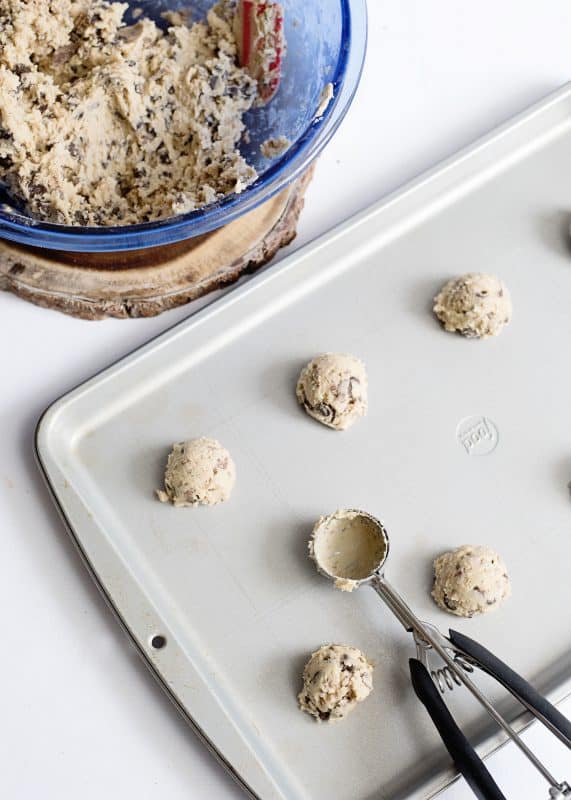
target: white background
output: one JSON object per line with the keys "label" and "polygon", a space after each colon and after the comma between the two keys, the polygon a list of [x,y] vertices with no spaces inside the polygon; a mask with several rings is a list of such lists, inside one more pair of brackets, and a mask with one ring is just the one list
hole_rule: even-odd
{"label": "white background", "polygon": [[[83,322],[37,308],[7,294],[0,296],[1,351],[0,414],[1,647],[0,791],[3,797],[27,799],[158,798],[162,800],[236,798],[243,796],[198,742],[166,700],[112,618],[72,548],[39,477],[32,455],[34,425],[44,407],[60,394],[193,311],[198,303],[150,320]],[[435,163],[571,78],[571,5],[568,0],[369,0],[370,36],[367,63],[358,96],[344,124],[320,160],[299,228],[296,248]],[[509,747],[492,759],[492,768],[511,798],[547,798],[546,787]],[[560,777],[571,779],[571,759],[536,727],[532,740]],[[447,800],[472,797],[460,784],[446,794]]]}

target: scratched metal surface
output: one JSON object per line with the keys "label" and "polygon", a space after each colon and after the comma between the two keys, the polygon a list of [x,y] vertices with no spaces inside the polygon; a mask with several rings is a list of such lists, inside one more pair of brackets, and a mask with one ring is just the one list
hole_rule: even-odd
{"label": "scratched metal surface", "polygon": [[[306,557],[306,541],[315,517],[341,507],[360,507],[384,519],[391,534],[390,578],[420,615],[445,628],[450,624],[480,639],[557,700],[569,692],[571,669],[568,587],[571,457],[569,342],[571,338],[571,261],[567,232],[571,202],[571,91],[566,88],[423,178],[280,263],[55,403],[38,426],[38,455],[56,499],[96,579],[168,692],[252,794],[263,798],[361,800],[430,797],[453,777],[438,739],[410,687],[406,668],[412,642],[367,588],[347,597],[317,575]],[[473,620],[454,619],[434,607],[429,596],[432,557],[464,542],[492,544],[503,554],[513,580],[513,598],[496,614]],[[341,726],[318,726],[295,708],[301,668],[309,652],[324,642],[344,642],[361,647],[376,664],[374,694]],[[313,355],[324,350],[353,352],[366,361],[370,382],[370,412],[351,430],[340,435],[314,423],[297,407],[293,388],[299,368]],[[198,435],[216,436],[231,450],[239,475],[231,502],[213,509],[173,509],[153,498],[171,442]],[[511,288],[514,320],[497,340],[476,343],[442,332],[430,313],[431,298],[447,278],[470,269],[498,273]],[[467,694],[456,690],[452,703],[461,721],[488,751],[498,743]],[[516,711],[486,679],[483,686],[510,716]],[[160,633],[167,645],[156,651],[149,642]]]}

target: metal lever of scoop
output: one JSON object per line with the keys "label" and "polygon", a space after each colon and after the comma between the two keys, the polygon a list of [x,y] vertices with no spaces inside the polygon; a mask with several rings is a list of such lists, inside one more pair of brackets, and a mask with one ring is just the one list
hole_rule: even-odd
{"label": "metal lever of scoop", "polygon": [[[487,699],[476,685],[457,664],[449,651],[456,651],[453,642],[419,619],[382,574],[376,574],[370,582],[371,586],[395,615],[407,631],[413,633],[417,643],[425,643],[438,654],[456,677],[466,687],[485,710],[503,730],[550,785],[551,797],[571,797],[571,792],[567,784],[558,782],[550,772],[528,747],[512,727]],[[494,796],[490,794],[490,800],[495,800]]]}

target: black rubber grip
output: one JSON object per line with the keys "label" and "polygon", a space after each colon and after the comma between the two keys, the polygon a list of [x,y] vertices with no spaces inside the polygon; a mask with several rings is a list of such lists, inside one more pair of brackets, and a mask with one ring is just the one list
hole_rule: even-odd
{"label": "black rubber grip", "polygon": [[474,659],[480,667],[494,678],[519,699],[525,705],[537,712],[539,720],[554,731],[558,731],[566,742],[567,746],[571,748],[571,722],[522,677],[479,643],[456,631],[450,629],[449,637],[454,646]]}
{"label": "black rubber grip", "polygon": [[426,668],[418,659],[410,658],[409,662],[412,684],[417,695],[426,708],[458,770],[463,776],[474,793],[479,800],[506,800],[504,795],[478,755],[454,720]]}

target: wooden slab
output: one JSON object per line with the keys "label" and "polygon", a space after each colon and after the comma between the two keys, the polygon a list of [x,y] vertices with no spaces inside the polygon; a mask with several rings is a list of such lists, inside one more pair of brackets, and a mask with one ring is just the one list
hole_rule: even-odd
{"label": "wooden slab", "polygon": [[116,253],[74,253],[26,247],[0,239],[0,289],[12,292],[25,300],[84,319],[122,318],[153,316],[236,281],[241,275],[254,271],[270,260],[280,248],[292,241],[296,234],[296,226],[303,204],[305,190],[312,176],[311,168],[295,183],[253,211],[226,226],[203,236],[162,247]]}

